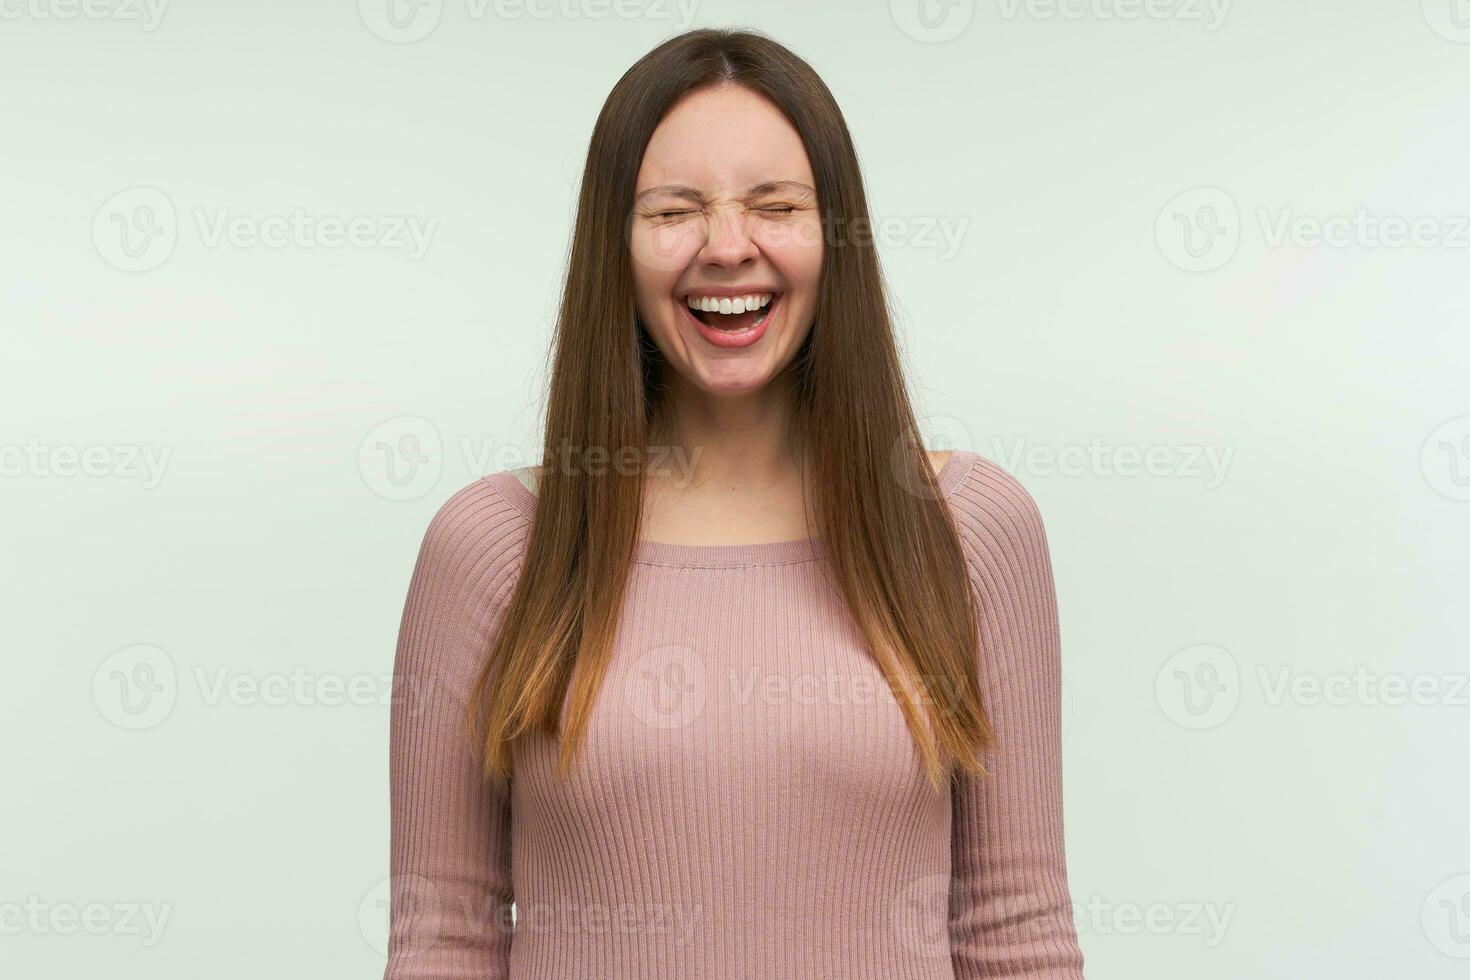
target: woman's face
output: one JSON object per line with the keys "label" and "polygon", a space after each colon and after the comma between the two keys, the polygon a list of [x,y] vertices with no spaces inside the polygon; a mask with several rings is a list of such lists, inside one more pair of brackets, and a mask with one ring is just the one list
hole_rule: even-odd
{"label": "woman's face", "polygon": [[[638,314],[670,365],[684,380],[713,395],[736,395],[759,389],[788,365],[812,325],[822,262],[823,238],[811,167],[800,136],[781,112],[762,96],[736,84],[694,91],[677,103],[652,134],[639,170],[628,232]],[[757,308],[739,312],[753,296]],[[690,307],[692,297],[703,309]]]}

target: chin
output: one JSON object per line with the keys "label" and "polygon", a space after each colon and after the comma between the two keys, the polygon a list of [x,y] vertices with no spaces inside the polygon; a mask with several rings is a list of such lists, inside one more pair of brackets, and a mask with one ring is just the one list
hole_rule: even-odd
{"label": "chin", "polygon": [[725,397],[735,397],[761,390],[771,381],[771,373],[762,370],[742,370],[729,372],[709,371],[696,371],[693,381],[696,386],[711,395]]}

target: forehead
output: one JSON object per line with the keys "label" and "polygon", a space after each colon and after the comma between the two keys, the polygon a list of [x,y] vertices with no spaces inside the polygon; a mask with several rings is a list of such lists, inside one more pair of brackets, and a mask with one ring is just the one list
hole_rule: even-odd
{"label": "forehead", "polygon": [[652,134],[639,169],[635,193],[664,184],[685,184],[711,194],[736,193],[763,181],[790,180],[814,185],[811,167],[800,136],[781,111],[765,97],[740,86],[726,85],[689,93],[672,108]]}

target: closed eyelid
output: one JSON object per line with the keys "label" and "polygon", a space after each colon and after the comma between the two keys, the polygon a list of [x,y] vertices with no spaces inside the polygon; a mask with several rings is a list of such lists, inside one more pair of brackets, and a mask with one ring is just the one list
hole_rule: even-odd
{"label": "closed eyelid", "polygon": [[650,206],[646,212],[647,217],[682,216],[708,216],[729,210],[735,213],[764,212],[794,213],[802,209],[800,204],[784,201],[762,201],[734,205],[728,209],[721,207],[709,208],[704,206],[684,205],[673,203]]}
{"label": "closed eyelid", "polygon": [[[753,186],[741,197],[737,199],[740,203],[749,204],[762,199],[768,199],[777,194],[802,200],[815,198],[815,192],[810,186],[798,181],[781,180],[764,182]],[[650,199],[665,198],[704,206],[710,203],[701,191],[691,187],[674,184],[645,189],[635,196],[635,205]]]}

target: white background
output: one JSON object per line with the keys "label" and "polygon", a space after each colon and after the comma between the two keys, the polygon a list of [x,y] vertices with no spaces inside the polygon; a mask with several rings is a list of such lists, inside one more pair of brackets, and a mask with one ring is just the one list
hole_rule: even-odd
{"label": "white background", "polygon": [[[636,57],[685,26],[754,25],[806,57],[838,96],[860,152],[903,346],[934,448],[970,448],[1007,466],[1038,499],[1047,527],[1063,620],[1067,842],[1071,884],[1089,980],[1460,978],[1470,964],[1470,696],[1465,628],[1470,542],[1470,180],[1470,3],[1434,0],[981,2],[824,4],[654,4],[430,2],[393,27],[381,2],[225,4],[0,0],[0,331],[0,522],[4,624],[0,969],[11,977],[375,977],[382,972],[388,861],[387,682],[404,594],[422,531],[439,503],[478,475],[534,461],[545,360],[586,141],[605,94]],[[332,245],[331,223],[357,220],[358,243]]]}

